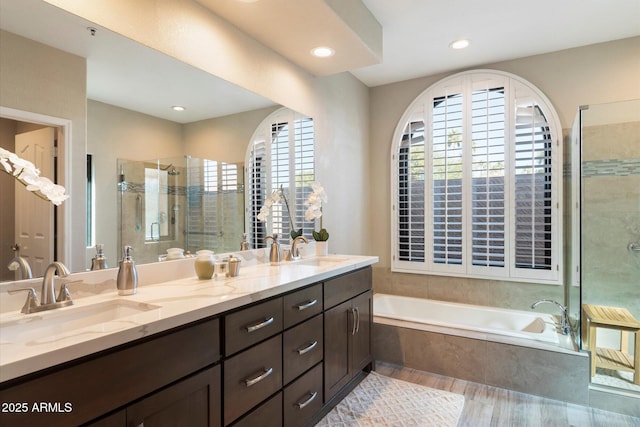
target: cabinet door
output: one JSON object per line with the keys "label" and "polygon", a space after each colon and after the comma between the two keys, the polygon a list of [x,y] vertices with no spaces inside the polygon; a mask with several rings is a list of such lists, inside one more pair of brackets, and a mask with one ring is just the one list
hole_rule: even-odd
{"label": "cabinet door", "polygon": [[352,373],[359,371],[372,361],[371,345],[372,315],[372,291],[368,291],[352,300],[352,309],[355,310],[356,320],[355,330],[351,338],[352,342],[351,349],[351,363]]}
{"label": "cabinet door", "polygon": [[353,317],[351,307],[351,301],[347,301],[329,310],[325,311],[324,323],[325,337],[324,344],[325,352],[324,356],[325,370],[325,388],[324,401],[327,402],[351,379],[350,371],[349,344]]}
{"label": "cabinet door", "polygon": [[218,365],[179,382],[146,398],[139,402],[128,407],[126,411],[127,415],[127,427],[134,427],[142,426],[146,427],[161,426],[219,427],[221,423],[221,412],[220,408],[221,394],[220,366]]}

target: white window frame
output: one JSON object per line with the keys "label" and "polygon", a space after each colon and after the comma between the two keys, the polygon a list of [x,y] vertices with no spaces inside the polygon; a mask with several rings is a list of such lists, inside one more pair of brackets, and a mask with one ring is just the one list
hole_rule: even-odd
{"label": "white window frame", "polygon": [[[513,74],[494,70],[472,70],[450,76],[439,81],[420,94],[409,106],[396,126],[391,146],[391,240],[391,271],[397,272],[513,281],[561,285],[563,280],[562,256],[563,240],[562,191],[562,130],[558,116],[550,101],[542,92],[529,82]],[[463,194],[462,198],[463,226],[463,245],[462,264],[443,264],[433,262],[433,231],[432,178],[429,167],[432,163],[431,132],[431,121],[434,96],[441,96],[444,88],[451,87],[462,90],[464,99],[463,138],[470,132],[469,95],[477,83],[488,80],[495,81],[504,86],[505,96],[505,142],[507,150],[505,154],[505,201],[504,205],[505,267],[474,266],[471,260],[471,202],[471,150],[467,149],[463,154]],[[515,204],[515,146],[515,102],[526,97],[542,110],[549,127],[551,156],[551,269],[515,268],[515,215],[512,209]],[[421,119],[424,123],[425,149],[424,168],[425,172],[424,261],[399,260],[399,233],[399,153],[403,135],[409,122]]]}

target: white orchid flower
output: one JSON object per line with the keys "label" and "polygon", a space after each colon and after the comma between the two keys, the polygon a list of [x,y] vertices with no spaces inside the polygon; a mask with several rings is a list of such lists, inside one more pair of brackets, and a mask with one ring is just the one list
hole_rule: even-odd
{"label": "white orchid flower", "polygon": [[0,149],[0,161],[6,173],[13,176],[16,180],[26,187],[27,190],[32,192],[42,199],[47,199],[57,206],[70,197],[65,194],[65,188],[52,182],[50,179],[40,176],[40,170],[31,162],[21,158],[15,154],[5,149]]}

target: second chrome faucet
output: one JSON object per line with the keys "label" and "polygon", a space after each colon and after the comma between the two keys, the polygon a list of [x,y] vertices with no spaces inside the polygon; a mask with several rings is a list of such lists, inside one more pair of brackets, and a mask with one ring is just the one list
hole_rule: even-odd
{"label": "second chrome faucet", "polygon": [[21,311],[26,314],[54,309],[71,305],[73,304],[68,288],[66,283],[61,284],[58,296],[56,299],[55,290],[55,280],[56,272],[59,277],[67,277],[70,273],[67,267],[62,262],[54,262],[49,264],[45,271],[42,285],[40,301],[38,300],[38,296],[34,288],[27,288],[7,291],[10,295],[18,292],[27,291],[28,293],[27,299]]}

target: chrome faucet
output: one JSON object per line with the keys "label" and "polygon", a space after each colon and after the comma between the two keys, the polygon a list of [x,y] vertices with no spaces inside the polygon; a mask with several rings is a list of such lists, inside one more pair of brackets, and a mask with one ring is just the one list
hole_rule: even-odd
{"label": "chrome faucet", "polygon": [[542,299],[535,302],[531,305],[531,309],[535,309],[539,304],[546,303],[554,304],[560,308],[561,312],[561,323],[560,327],[562,334],[566,335],[570,335],[570,325],[568,317],[568,312],[566,307],[559,303],[553,300],[546,299]]}
{"label": "chrome faucet", "polygon": [[27,260],[20,255],[20,245],[17,243],[11,247],[15,254],[14,258],[10,261],[8,265],[8,270],[15,271],[19,270],[21,274],[21,279],[29,279],[33,278],[31,269],[29,264]]}
{"label": "chrome faucet", "polygon": [[57,300],[55,294],[55,276],[57,271],[59,277],[67,277],[70,273],[66,266],[60,262],[53,262],[46,268],[42,284],[41,299],[39,302],[37,293],[34,288],[30,287],[21,289],[9,290],[8,293],[13,294],[18,292],[27,291],[28,293],[27,299],[21,311],[26,314],[54,309],[71,305],[73,302],[66,283],[61,284]]}
{"label": "chrome faucet", "polygon": [[8,265],[8,270],[15,271],[19,270],[21,274],[20,279],[32,279],[32,272],[27,260],[21,256],[17,256],[12,259]]}
{"label": "chrome faucet", "polygon": [[41,305],[56,304],[55,287],[55,280],[54,282],[56,271],[60,277],[67,277],[70,273],[66,266],[60,262],[54,262],[49,264],[45,271],[42,286],[41,297]]}
{"label": "chrome faucet", "polygon": [[291,259],[294,260],[299,260],[301,257],[297,244],[302,240],[305,244],[309,243],[307,238],[301,235],[296,237],[293,241],[291,248]]}

